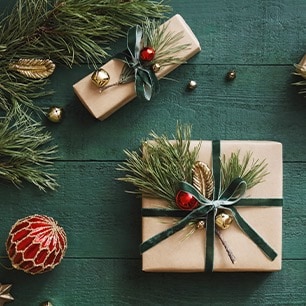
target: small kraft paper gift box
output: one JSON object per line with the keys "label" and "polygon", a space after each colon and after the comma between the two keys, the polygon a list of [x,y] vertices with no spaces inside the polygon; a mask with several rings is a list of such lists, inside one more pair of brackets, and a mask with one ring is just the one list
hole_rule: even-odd
{"label": "small kraft paper gift box", "polygon": [[[127,36],[127,49],[110,60],[98,70],[82,79],[73,86],[74,91],[82,103],[95,118],[103,120],[132,100],[137,96],[141,99],[150,100],[159,90],[159,80],[175,69],[181,64],[192,57],[201,50],[200,44],[190,28],[180,15],[176,15],[161,25],[154,23],[156,28],[153,33],[149,33],[144,27],[136,26],[129,30]],[[156,46],[151,46],[150,39],[146,36],[154,36],[154,32],[156,34],[154,39]],[[164,44],[160,39],[163,39],[168,42]]]}
{"label": "small kraft paper gift box", "polygon": [[[224,272],[254,271],[276,271],[281,269],[282,251],[282,160],[282,147],[281,143],[269,141],[190,141],[190,149],[200,145],[197,159],[212,169],[215,191],[215,195],[209,198],[203,197],[195,186],[182,181],[176,199],[183,205],[181,211],[169,209],[169,204],[167,200],[148,197],[142,197],[142,240],[141,249],[143,262],[142,267],[143,271],[152,272],[201,272],[205,271]],[[247,187],[244,180],[240,178],[230,178],[230,185],[219,194],[217,190],[222,183],[220,176],[222,166],[221,159],[230,160],[232,155],[239,153],[240,157],[247,156],[248,152],[252,152],[252,159],[264,161],[266,173],[261,182],[250,188]],[[227,165],[227,171],[238,166],[233,158],[231,163]],[[184,204],[190,208],[196,203],[192,209],[184,210]],[[189,226],[194,222],[193,231]],[[207,188],[212,189],[208,183]]]}

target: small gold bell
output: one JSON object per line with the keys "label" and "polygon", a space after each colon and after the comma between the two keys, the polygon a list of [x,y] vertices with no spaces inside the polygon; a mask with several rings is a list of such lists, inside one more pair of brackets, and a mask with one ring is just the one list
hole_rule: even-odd
{"label": "small gold bell", "polygon": [[46,301],[42,303],[41,306],[54,306],[48,301]]}
{"label": "small gold bell", "polygon": [[157,63],[156,63],[152,66],[152,70],[156,73],[161,69],[161,65]]}
{"label": "small gold bell", "polygon": [[197,223],[197,226],[196,224],[197,229],[204,229],[205,227],[205,221],[201,220]]}
{"label": "small gold bell", "polygon": [[193,90],[196,89],[197,85],[197,82],[193,80],[190,80],[187,86],[188,91],[189,90]]}
{"label": "small gold bell", "polygon": [[62,120],[64,111],[63,108],[55,106],[52,106],[48,111],[47,116],[48,120],[52,122],[57,123],[61,121]]}
{"label": "small gold bell", "polygon": [[233,80],[236,78],[236,71],[234,70],[232,70],[228,72],[226,77],[228,78],[226,79],[230,81]]}
{"label": "small gold bell", "polygon": [[216,225],[221,229],[228,229],[231,224],[233,220],[233,218],[232,216],[225,213],[221,213],[217,215],[215,221]]}
{"label": "small gold bell", "polygon": [[110,77],[107,71],[101,68],[95,71],[94,72],[91,77],[92,82],[98,87],[101,88],[108,84]]}

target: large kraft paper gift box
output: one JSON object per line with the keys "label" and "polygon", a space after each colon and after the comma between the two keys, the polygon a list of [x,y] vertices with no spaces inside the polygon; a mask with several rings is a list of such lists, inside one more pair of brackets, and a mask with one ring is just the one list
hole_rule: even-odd
{"label": "large kraft paper gift box", "polygon": [[[246,234],[233,222],[229,229],[222,230],[222,235],[236,257],[236,264],[231,262],[219,239],[215,236],[214,245],[214,256],[213,271],[227,272],[244,271],[276,271],[281,269],[282,251],[282,207],[266,206],[248,207],[236,207],[240,214],[255,231],[278,253],[274,260],[270,260]],[[146,251],[142,254],[143,266],[143,271],[152,272],[205,272],[205,255],[206,229],[197,230],[189,236],[188,229],[184,228]],[[264,179],[264,181],[247,190],[243,198],[270,199],[282,199],[282,147],[281,143],[269,141],[220,141],[221,155],[230,156],[232,152],[240,152],[240,157],[249,152],[253,152],[252,157],[256,160],[266,160],[268,174]],[[142,238],[143,242],[167,229],[175,224],[173,218],[165,217],[142,217]],[[202,141],[198,159],[208,165],[212,165],[212,141]],[[154,208],[167,207],[167,202],[156,199],[143,198],[142,202],[143,208]],[[198,145],[199,141],[191,141],[191,148]]]}
{"label": "large kraft paper gift box", "polygon": [[[73,85],[74,91],[83,104],[94,117],[102,121],[136,97],[135,86],[134,82],[112,87],[100,92],[99,88],[92,82],[90,74]],[[183,32],[183,36],[178,43],[180,45],[190,44],[187,48],[178,52],[175,56],[184,60],[188,60],[201,50],[200,44],[190,28],[181,16],[177,14],[163,24],[167,26],[167,32],[175,34],[178,33]],[[110,77],[110,83],[116,83],[119,79],[124,64],[121,60],[112,59],[100,68],[102,68],[107,71]],[[157,78],[160,79],[165,76],[178,67],[177,63],[172,65],[162,66],[160,70],[156,74]]]}

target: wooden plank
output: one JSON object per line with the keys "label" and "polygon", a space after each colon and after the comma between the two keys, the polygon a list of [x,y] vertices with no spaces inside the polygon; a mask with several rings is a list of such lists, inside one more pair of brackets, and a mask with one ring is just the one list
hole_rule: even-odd
{"label": "wooden plank", "polygon": [[78,259],[72,260],[68,259],[63,261],[54,271],[39,276],[30,276],[20,271],[7,271],[0,267],[1,275],[7,282],[14,283],[11,292],[15,299],[14,306],[37,305],[46,300],[50,301],[55,305],[63,305],[68,306],[79,305],[206,305],[305,305],[306,297],[306,287],[305,278],[306,260],[297,261],[289,260],[284,261],[282,271],[273,273],[182,273],[147,273],[141,272],[141,260],[111,259]]}
{"label": "wooden plank", "polygon": [[[2,213],[0,241],[5,241],[11,226],[19,218],[36,213],[49,215],[55,218],[66,230],[69,244],[67,256],[71,258],[85,257],[114,258],[139,258],[139,246],[141,238],[141,232],[140,199],[136,199],[133,195],[125,193],[126,189],[131,190],[132,186],[116,181],[115,178],[123,175],[115,170],[117,162],[68,162],[66,163],[57,163],[57,171],[61,187],[55,192],[42,193],[30,186],[18,191],[12,186],[0,186],[1,201],[0,206]],[[306,259],[305,227],[306,211],[306,195],[302,191],[306,181],[306,163],[286,163],[284,169],[284,192],[283,255],[284,259]],[[5,250],[3,245],[0,255],[5,256]]]}
{"label": "wooden plank", "polygon": [[[119,160],[123,158],[123,148],[135,149],[139,147],[140,141],[146,137],[152,129],[159,133],[167,133],[171,136],[174,132],[177,121],[193,124],[193,139],[244,139],[275,140],[284,143],[284,160],[289,161],[295,160],[305,161],[306,144],[300,134],[305,128],[306,107],[303,98],[297,94],[297,88],[290,85],[295,79],[291,74],[294,68],[290,66],[254,66],[210,65],[197,66],[191,65],[184,65],[169,75],[177,82],[161,80],[161,93],[151,102],[142,102],[136,99],[125,106],[103,122],[94,119],[74,95],[71,87],[73,83],[91,71],[87,67],[82,67],[72,70],[58,70],[52,79],[52,84],[56,91],[55,95],[44,100],[44,105],[62,105],[66,111],[66,116],[61,124],[46,123],[47,127],[54,134],[55,142],[59,145],[61,158],[67,160]],[[234,67],[237,71],[237,78],[232,82],[225,82],[226,71]],[[191,79],[198,81],[198,88],[192,92],[185,92],[186,84]],[[62,78],[63,72],[66,78]]]}

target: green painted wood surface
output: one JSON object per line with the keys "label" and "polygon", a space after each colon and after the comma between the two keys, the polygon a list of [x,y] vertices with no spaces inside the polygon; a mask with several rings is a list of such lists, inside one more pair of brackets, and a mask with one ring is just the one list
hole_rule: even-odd
{"label": "green painted wood surface", "polygon": [[[306,305],[306,144],[305,140],[306,122],[306,100],[297,94],[297,89],[290,85],[296,78],[291,75],[293,63],[297,63],[305,52],[306,32],[306,2],[302,0],[262,0],[254,1],[198,0],[192,1],[172,0],[173,12],[182,14],[197,36],[203,48],[201,53],[175,71],[171,75],[177,82],[162,80],[161,93],[153,102],[145,103],[135,100],[117,112],[103,123],[93,119],[73,94],[72,84],[92,71],[86,64],[69,70],[61,66],[51,78],[51,87],[55,89],[56,94],[36,102],[46,106],[55,104],[65,106],[66,118],[59,126],[45,121],[47,129],[51,131],[59,148],[60,160],[56,162],[56,171],[60,185],[59,191],[43,193],[27,184],[20,190],[1,182],[0,187],[1,228],[0,233],[0,256],[5,257],[5,241],[11,225],[19,218],[35,213],[43,213],[54,217],[66,230],[69,242],[67,255],[62,263],[53,271],[44,275],[32,276],[0,267],[0,283],[13,283],[12,292],[16,301],[10,305],[34,306],[45,300],[50,300],[55,305],[241,305]],[[174,131],[177,120],[193,123],[193,139],[244,139],[277,140],[284,144],[283,271],[275,273],[243,273],[183,274],[159,273],[153,274],[141,272],[141,258],[137,249],[141,238],[140,201],[123,191],[130,187],[115,180],[120,174],[114,168],[124,159],[123,148],[137,149],[141,140],[145,138],[152,129],[159,133],[167,132],[170,136]],[[223,80],[228,69],[237,69],[237,79],[230,83]],[[193,92],[185,92],[185,84],[191,79],[198,81],[198,88]],[[113,53],[121,50],[124,42],[120,41],[112,45]],[[0,263],[9,267],[9,262],[3,258]],[[6,7],[6,1],[0,0],[0,8]]]}

